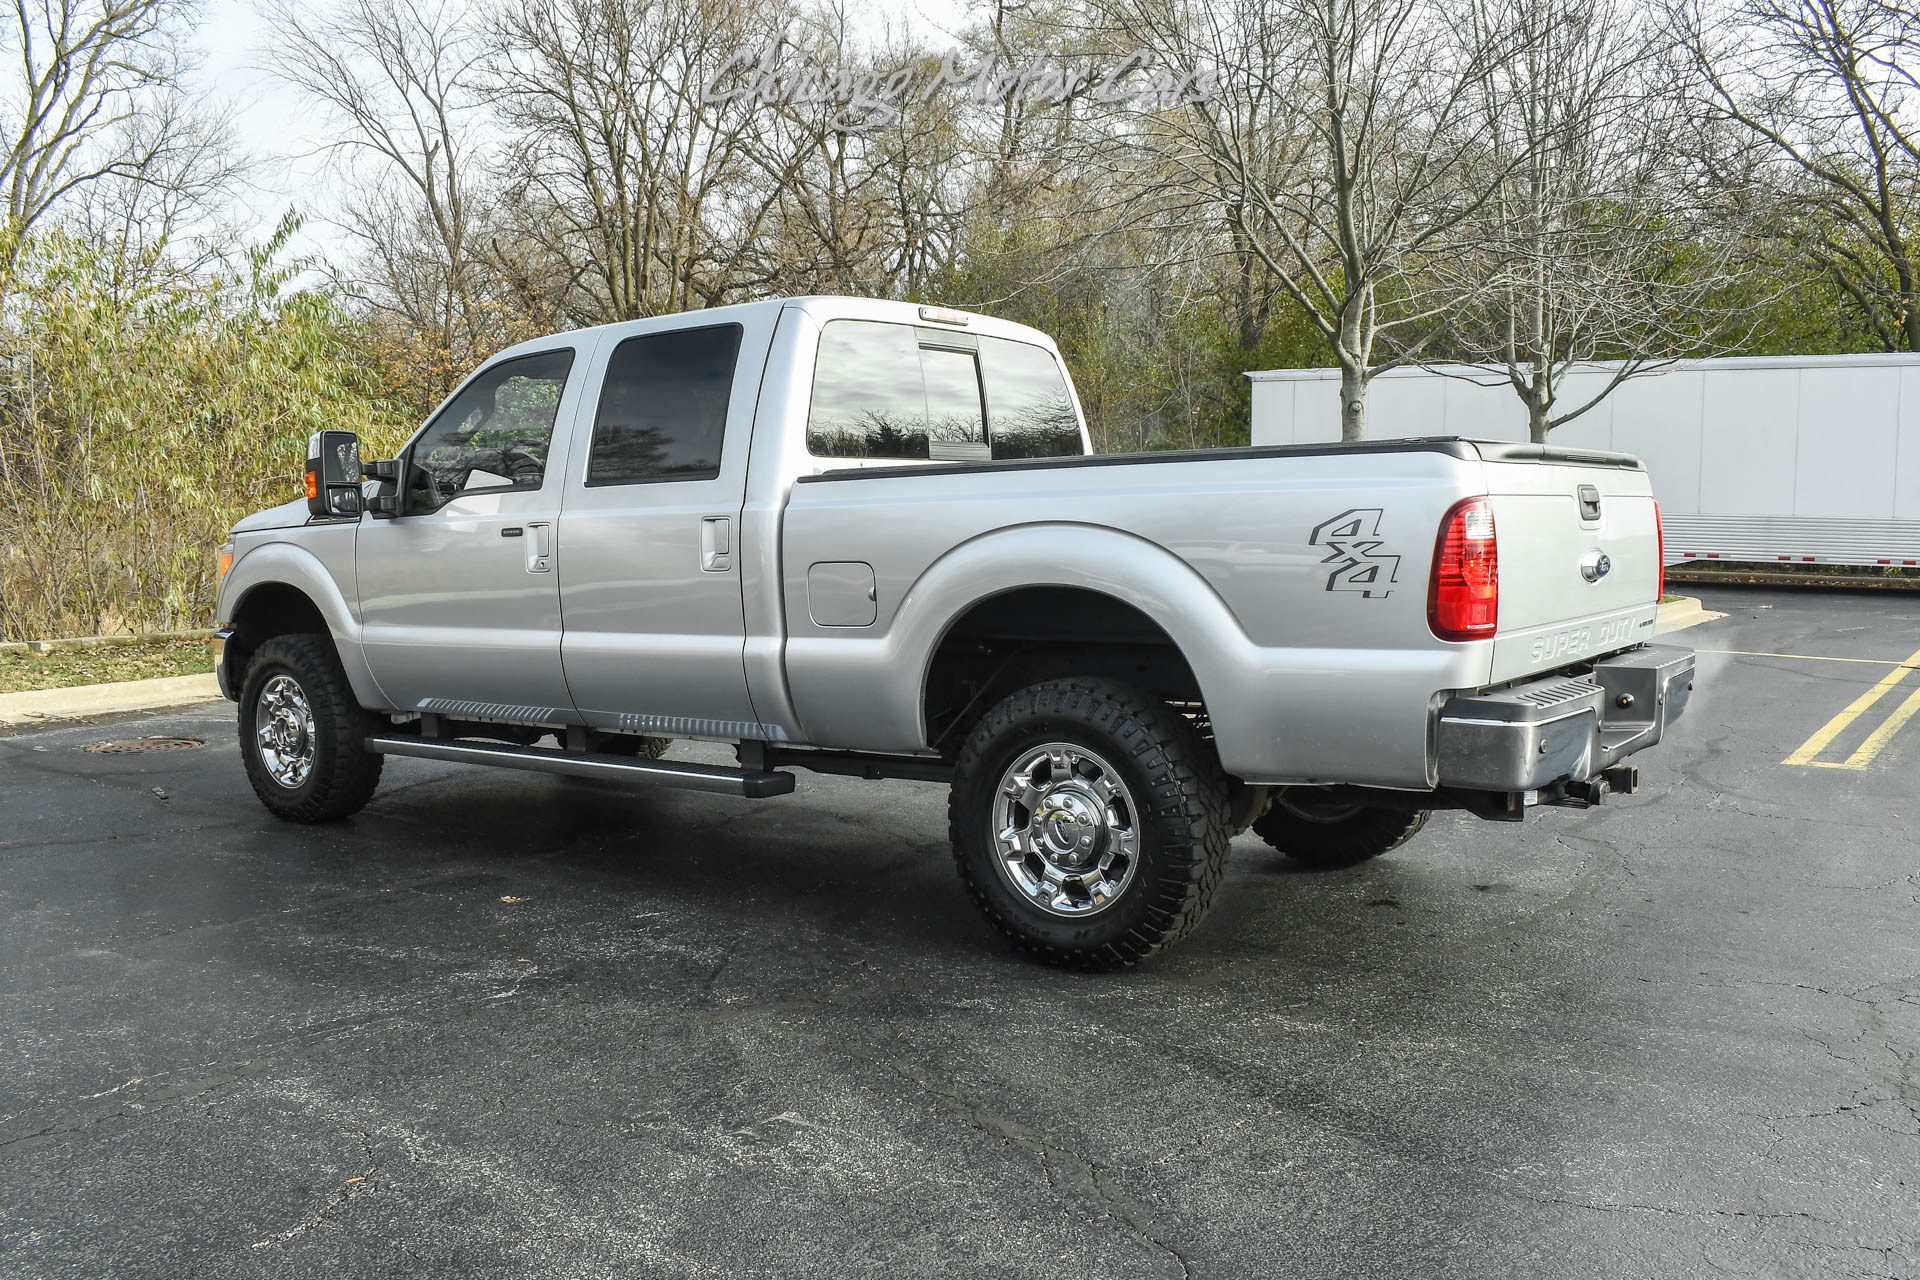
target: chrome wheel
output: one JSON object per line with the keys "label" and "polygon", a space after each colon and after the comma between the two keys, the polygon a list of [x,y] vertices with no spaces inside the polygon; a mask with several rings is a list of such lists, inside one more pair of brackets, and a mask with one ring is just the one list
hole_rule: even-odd
{"label": "chrome wheel", "polygon": [[1140,817],[1124,781],[1112,765],[1097,754],[1073,744],[1053,742],[1023,750],[1003,774],[997,791],[992,818],[996,865],[1010,886],[1028,902],[1053,915],[1084,918],[1101,912],[1118,900],[1135,878],[1140,857]]}
{"label": "chrome wheel", "polygon": [[260,758],[269,777],[282,788],[297,789],[306,782],[313,768],[315,757],[315,721],[307,696],[299,683],[291,675],[279,674],[271,677],[261,688],[256,705],[255,739]]}

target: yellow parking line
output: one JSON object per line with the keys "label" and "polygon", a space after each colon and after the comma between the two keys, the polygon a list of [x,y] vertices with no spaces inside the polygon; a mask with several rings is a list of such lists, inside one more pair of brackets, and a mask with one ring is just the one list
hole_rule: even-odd
{"label": "yellow parking line", "polygon": [[1903,663],[1896,660],[1797,654],[1755,651],[1748,651],[1700,648],[1695,652],[1722,655],[1745,656],[1801,660],[1853,663],[1887,666],[1913,666],[1913,659]]}
{"label": "yellow parking line", "polygon": [[1865,768],[1910,719],[1920,711],[1920,689],[1915,689],[1882,725],[1871,734],[1862,745],[1846,762],[1846,767],[1861,769]]}
{"label": "yellow parking line", "polygon": [[1920,708],[1920,691],[1910,695],[1878,729],[1845,762],[1821,762],[1816,759],[1834,740],[1904,680],[1908,673],[1920,667],[1920,652],[1916,652],[1857,698],[1816,732],[1782,763],[1787,765],[1863,769]]}

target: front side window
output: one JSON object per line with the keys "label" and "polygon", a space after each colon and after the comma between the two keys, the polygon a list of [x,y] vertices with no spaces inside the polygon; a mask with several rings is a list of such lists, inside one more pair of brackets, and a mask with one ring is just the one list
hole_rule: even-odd
{"label": "front side window", "polygon": [[574,356],[571,348],[506,360],[475,377],[431,424],[412,447],[413,470],[407,507],[416,512],[434,511],[460,493],[537,490],[543,486],[557,409]]}
{"label": "front side window", "polygon": [[1083,452],[1079,422],[1058,360],[1044,348],[1002,338],[951,333],[886,322],[835,320],[825,325],[819,346],[806,436],[808,451],[816,457],[951,461],[1078,456]]}
{"label": "front side window", "polygon": [[729,400],[742,334],[741,325],[731,324],[642,335],[622,341],[610,357],[595,422],[587,478],[588,485],[614,485],[666,480],[715,479],[719,474]]}

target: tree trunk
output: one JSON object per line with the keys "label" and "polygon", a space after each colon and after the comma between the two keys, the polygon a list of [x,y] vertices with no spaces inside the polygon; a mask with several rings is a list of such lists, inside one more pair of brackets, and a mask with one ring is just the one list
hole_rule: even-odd
{"label": "tree trunk", "polygon": [[1340,395],[1341,409],[1341,438],[1343,442],[1359,441],[1364,437],[1367,381],[1363,370],[1350,366],[1342,366]]}
{"label": "tree trunk", "polygon": [[1549,433],[1548,408],[1536,399],[1528,400],[1529,420],[1529,440],[1535,444],[1547,444]]}
{"label": "tree trunk", "polygon": [[[1555,402],[1552,366],[1543,349],[1535,352],[1532,364],[1530,393],[1525,397],[1529,414],[1529,438],[1533,444],[1546,444],[1550,430],[1549,417]],[[1544,335],[1544,316],[1541,316],[1541,329],[1536,329],[1536,334]],[[1543,286],[1540,295],[1544,300],[1545,290]]]}

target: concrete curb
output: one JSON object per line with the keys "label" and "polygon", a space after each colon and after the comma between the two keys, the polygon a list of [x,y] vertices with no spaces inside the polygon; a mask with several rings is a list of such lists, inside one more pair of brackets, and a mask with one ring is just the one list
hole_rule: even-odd
{"label": "concrete curb", "polygon": [[1707,610],[1698,598],[1682,597],[1674,601],[1662,603],[1659,607],[1655,631],[1656,636],[1667,634],[1726,617],[1726,613]]}
{"label": "concrete curb", "polygon": [[106,683],[60,689],[0,694],[0,727],[9,728],[56,721],[85,719],[94,716],[168,708],[218,699],[220,695],[215,675],[208,673],[134,681]]}
{"label": "concrete curb", "polygon": [[27,652],[46,653],[69,649],[124,647],[151,643],[198,639],[209,639],[215,634],[211,628],[167,632],[59,638],[27,641],[0,642],[0,652]]}

